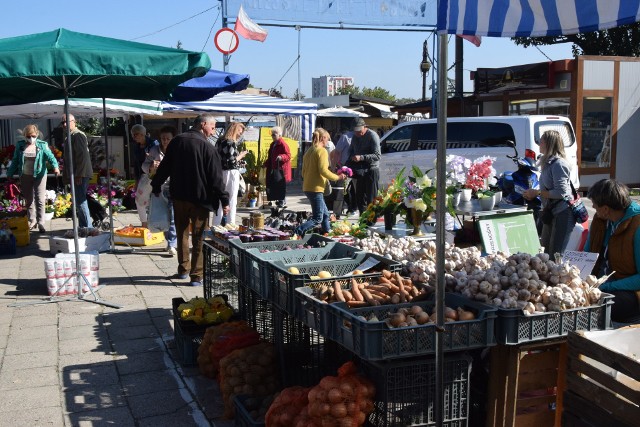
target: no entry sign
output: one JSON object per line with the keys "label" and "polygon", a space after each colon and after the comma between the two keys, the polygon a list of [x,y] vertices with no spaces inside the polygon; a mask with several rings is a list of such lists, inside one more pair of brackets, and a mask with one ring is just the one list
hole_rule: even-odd
{"label": "no entry sign", "polygon": [[232,29],[228,28],[220,28],[215,35],[214,40],[215,46],[221,53],[225,54],[229,54],[234,52],[238,48],[239,42],[238,36]]}

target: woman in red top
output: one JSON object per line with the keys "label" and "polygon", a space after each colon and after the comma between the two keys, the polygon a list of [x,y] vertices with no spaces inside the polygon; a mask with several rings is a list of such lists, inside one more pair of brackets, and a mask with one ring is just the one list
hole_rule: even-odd
{"label": "woman in red top", "polygon": [[277,207],[285,207],[286,183],[290,182],[292,178],[291,165],[291,154],[288,146],[282,137],[282,129],[278,126],[271,128],[271,134],[273,141],[269,148],[268,155],[263,167],[266,167],[266,188],[267,200],[272,201],[276,201]]}

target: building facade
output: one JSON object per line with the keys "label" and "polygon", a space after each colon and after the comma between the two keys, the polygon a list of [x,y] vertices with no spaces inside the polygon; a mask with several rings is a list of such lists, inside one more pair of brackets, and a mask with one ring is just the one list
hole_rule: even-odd
{"label": "building facade", "polygon": [[320,76],[322,77],[312,78],[312,98],[334,96],[342,89],[348,86],[354,86],[354,77],[334,76]]}

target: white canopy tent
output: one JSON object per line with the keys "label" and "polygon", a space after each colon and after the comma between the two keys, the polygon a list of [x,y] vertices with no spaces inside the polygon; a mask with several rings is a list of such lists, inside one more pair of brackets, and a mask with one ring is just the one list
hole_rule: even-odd
{"label": "white canopy tent", "polygon": [[205,101],[189,102],[162,102],[162,108],[165,117],[191,116],[205,112],[217,114],[227,117],[241,115],[245,116],[250,115],[274,115],[299,116],[301,120],[301,140],[310,142],[317,114],[317,104],[259,95],[238,94],[225,92],[217,95]]}
{"label": "white canopy tent", "polygon": [[351,117],[355,118],[360,117],[364,118],[365,117],[369,117],[369,115],[365,113],[358,111],[350,109],[345,108],[341,106],[337,106],[335,107],[327,108],[318,110],[317,115],[319,117]]}
{"label": "white canopy tent", "polygon": [[[56,118],[62,117],[64,106],[64,100],[53,100],[44,102],[16,105],[0,106],[0,118],[23,118],[27,119]],[[106,113],[107,117],[120,117],[128,115],[162,115],[161,101],[146,101],[122,99],[114,99],[106,98]],[[103,117],[103,98],[69,98],[69,110],[71,114],[80,116]]]}

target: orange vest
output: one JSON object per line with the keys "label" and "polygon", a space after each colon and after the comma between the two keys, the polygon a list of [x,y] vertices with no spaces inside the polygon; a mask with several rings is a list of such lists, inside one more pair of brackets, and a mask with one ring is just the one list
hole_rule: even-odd
{"label": "orange vest", "polygon": [[[621,222],[610,237],[608,243],[607,257],[609,264],[609,271],[615,271],[613,277],[617,280],[622,279],[638,273],[635,261],[633,240],[637,229],[640,227],[640,215],[637,215]],[[607,221],[596,215],[592,221],[589,232],[590,243],[589,250],[593,252],[601,253],[607,226]],[[598,273],[604,260],[600,256],[594,267],[593,272]],[[640,291],[635,291],[639,301],[640,303]]]}

